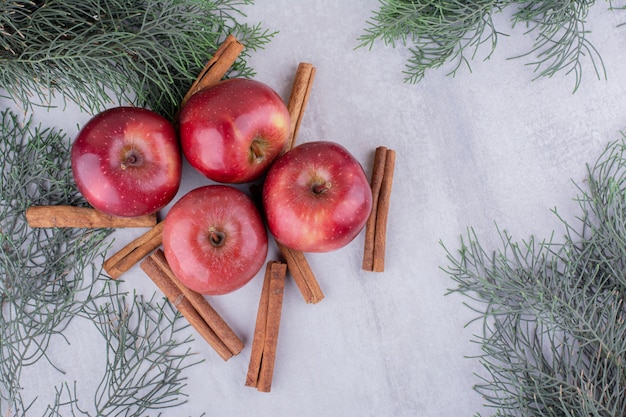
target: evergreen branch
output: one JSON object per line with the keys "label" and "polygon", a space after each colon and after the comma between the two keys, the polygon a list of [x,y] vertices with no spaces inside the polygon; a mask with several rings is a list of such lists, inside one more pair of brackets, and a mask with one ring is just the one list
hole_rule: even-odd
{"label": "evergreen branch", "polygon": [[[173,116],[183,96],[206,61],[228,34],[233,33],[252,51],[268,42],[274,34],[257,26],[237,23],[236,17],[242,16],[237,7],[251,1],[149,0],[135,2],[86,0],[51,0],[44,2],[13,0],[0,3],[0,87],[6,91],[5,95],[27,110],[40,103],[45,106],[52,105],[55,95],[59,95],[63,102],[72,101],[87,111],[94,113],[114,104],[132,103],[139,106],[148,107],[168,117]],[[251,76],[252,70],[245,61],[250,52],[244,51],[239,61],[234,65],[232,75]]]}
{"label": "evergreen branch", "polygon": [[443,269],[458,285],[453,291],[469,297],[471,306],[483,324],[483,332],[474,339],[483,349],[479,359],[485,371],[475,388],[496,411],[497,416],[626,416],[626,305],[626,262],[623,255],[626,247],[626,137],[623,133],[621,140],[611,143],[594,165],[588,168],[588,189],[579,188],[578,201],[581,213],[575,226],[559,216],[566,231],[563,242],[554,242],[554,236],[538,243],[534,238],[517,244],[507,232],[498,230],[503,246],[491,254],[481,246],[475,233],[470,228],[457,253],[446,251],[450,266]]}
{"label": "evergreen branch", "polygon": [[64,366],[48,355],[49,344],[66,342],[64,331],[75,320],[90,320],[97,328],[107,349],[101,385],[95,393],[93,411],[87,411],[67,382],[56,389],[55,402],[47,407],[46,416],[60,416],[69,410],[74,415],[139,415],[147,411],[176,406],[186,400],[182,391],[185,387],[183,370],[199,362],[190,362],[189,341],[180,317],[166,301],[144,300],[134,295],[131,300],[118,290],[119,283],[111,281],[101,273],[101,266],[106,255],[108,230],[68,229],[35,229],[28,227],[23,213],[29,205],[85,204],[73,181],[69,162],[70,140],[61,132],[20,123],[16,115],[6,109],[0,115],[0,298],[0,415],[28,416],[38,400],[26,400],[24,394],[29,389],[21,383],[22,369],[46,362],[63,374]]}
{"label": "evergreen branch", "polygon": [[187,400],[182,390],[186,387],[183,371],[199,362],[189,362],[190,352],[188,346],[193,339],[183,334],[188,326],[180,326],[179,315],[167,301],[146,300],[134,294],[129,302],[123,294],[118,293],[112,287],[109,300],[105,303],[94,303],[88,310],[88,315],[102,336],[106,347],[106,363],[102,378],[94,394],[93,413],[78,406],[80,402],[75,391],[65,384],[56,390],[56,402],[49,407],[45,415],[50,417],[64,415],[63,411],[69,409],[73,415],[96,416],[129,416],[144,415],[148,412],[178,406]]}
{"label": "evergreen branch", "polygon": [[[450,64],[449,75],[455,75],[463,65],[471,70],[470,61],[476,58],[480,49],[487,43],[487,52],[483,59],[489,59],[495,50],[499,36],[505,33],[496,28],[494,16],[502,11],[512,9],[511,28],[522,24],[526,29],[525,35],[534,37],[534,44],[530,51],[512,58],[530,58],[528,65],[532,66],[538,77],[550,77],[559,72],[575,75],[574,92],[579,86],[582,79],[583,61],[590,61],[597,78],[606,78],[606,71],[600,54],[587,37],[589,33],[585,26],[588,11],[595,1],[585,0],[560,1],[548,0],[530,2],[514,0],[481,0],[477,1],[457,0],[380,0],[379,9],[374,11],[363,33],[358,39],[360,47],[367,46],[371,47],[379,40],[388,45],[395,47],[397,42],[408,49],[410,53],[405,72],[407,82],[416,83],[422,80],[428,70],[440,68],[445,64]],[[616,9],[613,2],[609,1],[610,9]]]}
{"label": "evergreen branch", "polygon": [[563,2],[559,4],[552,2],[530,2],[516,11],[512,19],[515,24],[520,23],[528,27],[528,34],[535,34],[535,43],[531,51],[516,58],[534,55],[536,59],[528,63],[540,77],[551,77],[559,71],[563,71],[567,74],[575,73],[575,91],[580,84],[582,77],[582,58],[588,59],[592,65],[597,78],[606,78],[606,71],[600,54],[587,37],[589,33],[585,27],[585,22],[589,9],[595,2],[583,1]]}
{"label": "evergreen branch", "polygon": [[53,338],[61,333],[74,315],[80,311],[87,299],[96,299],[100,296],[83,275],[88,273],[91,264],[106,247],[104,239],[109,232],[72,229],[30,229],[23,218],[24,209],[31,204],[76,204],[80,197],[72,181],[68,161],[69,147],[67,138],[59,132],[20,125],[16,116],[6,110],[0,113],[0,164],[2,168],[0,179],[0,286],[1,307],[0,328],[2,336],[0,347],[0,409],[11,408],[19,409],[22,405],[20,379],[21,369],[42,359],[49,360],[46,354],[47,347]]}
{"label": "evergreen branch", "polygon": [[157,305],[152,300],[146,301],[134,296],[129,309],[124,299],[115,299],[100,310],[98,316],[106,318],[104,322],[96,323],[107,344],[107,354],[109,358],[106,371],[96,394],[97,415],[139,415],[149,410],[170,407],[180,404],[181,389],[184,388],[182,371],[191,365],[184,365],[191,352],[183,349],[191,340],[189,336],[182,339],[177,336],[182,330],[176,327],[178,316],[167,301]]}

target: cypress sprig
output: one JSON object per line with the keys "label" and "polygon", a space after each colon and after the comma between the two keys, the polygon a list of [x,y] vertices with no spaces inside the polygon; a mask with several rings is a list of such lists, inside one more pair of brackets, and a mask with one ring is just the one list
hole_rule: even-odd
{"label": "cypress sprig", "polygon": [[258,25],[240,24],[237,19],[241,17],[240,6],[251,3],[251,0],[148,0],[144,1],[54,0],[41,1],[11,0],[0,2],[0,88],[5,90],[4,94],[26,110],[30,110],[35,106],[71,101],[90,113],[94,113],[114,104],[128,103],[150,108],[167,117],[173,116],[183,96],[203,66],[228,34],[234,34],[247,48],[232,69],[231,75],[250,76],[254,73],[245,61],[249,53],[267,43],[274,34]]}
{"label": "cypress sprig", "polygon": [[556,232],[543,241],[533,238],[518,243],[505,231],[498,229],[502,247],[493,251],[484,248],[473,230],[469,230],[457,252],[446,251],[450,265],[443,269],[458,285],[450,291],[466,296],[483,327],[474,341],[482,347],[482,353],[478,358],[484,369],[475,387],[497,416],[537,417],[542,416],[579,416],[612,417],[626,415],[626,259],[626,133],[622,138],[610,144],[598,160],[588,168],[588,178],[584,187],[578,185],[580,213],[575,223],[569,222],[554,212],[562,222],[565,232],[562,240],[556,240]]}
{"label": "cypress sprig", "polygon": [[[405,71],[405,81],[415,84],[423,79],[427,71],[449,65],[448,75],[455,75],[462,67],[471,68],[471,62],[484,52],[482,59],[488,60],[496,48],[499,36],[506,35],[506,30],[497,26],[495,16],[504,11],[510,12],[509,29],[520,26],[524,29],[524,36],[532,37],[534,43],[530,50],[511,58],[524,59],[539,77],[550,77],[560,72],[574,75],[574,92],[582,82],[583,62],[590,62],[597,78],[606,78],[606,71],[600,54],[590,40],[586,21],[590,8],[597,2],[586,0],[560,1],[550,0],[523,2],[513,0],[380,0],[380,7],[372,13],[363,34],[359,38],[360,46],[372,47],[378,39],[390,46],[408,48],[410,54]],[[610,9],[625,8],[614,4],[620,2],[608,0]]]}
{"label": "cypress sprig", "polygon": [[13,112],[4,109],[0,114],[0,294],[0,416],[31,415],[33,408],[40,406],[37,397],[21,379],[25,367],[47,364],[58,370],[60,377],[69,365],[61,363],[49,355],[49,346],[68,342],[64,331],[76,320],[90,320],[101,335],[107,354],[102,359],[102,375],[99,387],[94,387],[93,407],[84,399],[78,399],[69,380],[57,387],[55,402],[47,406],[48,416],[71,415],[145,415],[146,411],[175,406],[186,400],[183,390],[185,386],[184,370],[194,364],[189,349],[190,337],[185,331],[184,321],[167,301],[128,295],[120,291],[119,285],[102,274],[110,230],[68,229],[35,229],[27,225],[23,212],[31,205],[69,204],[78,206],[86,204],[76,188],[71,172],[69,154],[70,140],[63,132],[22,122]]}

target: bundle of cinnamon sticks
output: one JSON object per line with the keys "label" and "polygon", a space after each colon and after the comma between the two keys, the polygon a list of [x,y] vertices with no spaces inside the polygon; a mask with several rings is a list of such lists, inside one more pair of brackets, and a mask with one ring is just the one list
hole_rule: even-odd
{"label": "bundle of cinnamon sticks", "polygon": [[[163,222],[158,222],[156,215],[122,219],[102,214],[93,209],[64,206],[42,206],[29,208],[25,215],[31,227],[117,228],[122,227],[149,227],[148,231],[105,260],[103,269],[115,280],[138,263],[143,270],[204,339],[210,344],[222,359],[227,360],[242,351],[244,344],[203,295],[186,288],[177,278],[170,268],[161,249]],[[283,295],[287,273],[293,278],[306,303],[317,303],[323,299],[324,295],[304,253],[290,249],[276,242],[283,260],[267,262],[257,316],[245,386],[255,387],[261,392],[270,392],[281,316]],[[395,157],[395,151],[380,146],[376,151],[371,183],[374,200],[373,209],[367,224],[363,265],[363,270],[384,271],[384,260],[386,227]],[[219,82],[245,47],[233,36],[229,36],[206,65],[183,99],[181,106],[194,94]],[[300,63],[296,72],[288,105],[292,123],[288,145],[285,152],[295,146],[297,135],[310,93],[316,70],[310,63]]]}
{"label": "bundle of cinnamon sticks", "polygon": [[375,152],[371,179],[370,184],[372,189],[373,201],[373,205],[372,210],[366,224],[364,251],[362,269],[367,271],[380,272],[384,272],[384,266],[386,246],[387,225],[390,203],[391,192],[395,165],[396,152],[383,146],[379,146]]}

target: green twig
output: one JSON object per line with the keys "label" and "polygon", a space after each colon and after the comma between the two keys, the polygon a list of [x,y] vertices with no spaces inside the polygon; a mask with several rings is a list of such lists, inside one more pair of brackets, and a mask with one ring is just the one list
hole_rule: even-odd
{"label": "green twig", "polygon": [[458,285],[451,291],[469,297],[471,306],[483,324],[483,331],[474,340],[483,348],[479,359],[485,370],[475,388],[496,411],[496,416],[626,416],[626,266],[626,134],[621,140],[611,143],[594,165],[589,167],[587,187],[580,187],[578,224],[571,224],[554,212],[563,223],[566,232],[562,242],[556,242],[554,236],[539,242],[533,238],[517,244],[507,232],[498,230],[503,242],[500,249],[490,253],[482,247],[474,231],[470,229],[456,254],[446,250],[450,265],[443,269]]}
{"label": "green twig", "polygon": [[85,205],[73,181],[69,161],[69,140],[62,132],[21,123],[16,115],[7,110],[0,113],[0,300],[0,416],[28,416],[38,400],[21,379],[25,367],[47,363],[63,374],[67,368],[49,355],[49,346],[54,343],[68,343],[65,330],[76,320],[90,320],[102,336],[101,343],[106,346],[101,383],[94,396],[94,410],[81,412],[88,406],[77,398],[69,382],[57,388],[55,402],[48,406],[47,416],[60,416],[71,410],[72,415],[144,415],[145,411],[175,406],[187,399],[182,391],[185,386],[183,370],[194,364],[188,347],[190,340],[179,316],[167,301],[146,300],[120,292],[118,283],[106,278],[100,271],[108,246],[109,230],[69,229],[32,229],[25,223],[24,210],[31,205],[69,204]]}
{"label": "green twig", "polygon": [[246,62],[249,52],[266,44],[274,34],[258,26],[238,23],[237,18],[241,17],[240,7],[252,0],[209,1],[201,0],[148,0],[144,1],[52,0],[41,2],[25,0],[13,0],[0,2],[0,88],[5,90],[5,95],[27,111],[38,105],[49,106],[60,100],[63,104],[70,100],[92,114],[114,105],[131,103],[143,107],[148,107],[170,118],[174,115],[183,96],[206,62],[228,34],[236,35],[247,47],[233,68],[231,75],[250,76],[253,72]]}
{"label": "green twig", "polygon": [[[416,83],[423,79],[427,71],[450,65],[449,75],[455,75],[462,66],[470,69],[470,61],[476,59],[480,50],[487,49],[483,59],[488,60],[495,50],[499,36],[506,34],[496,27],[495,16],[505,10],[511,11],[510,27],[523,26],[524,34],[534,39],[534,43],[530,50],[514,57],[528,59],[538,77],[551,77],[559,72],[575,75],[574,92],[580,86],[583,70],[583,62],[590,62],[597,78],[606,78],[606,72],[600,53],[588,39],[589,31],[586,26],[586,18],[595,1],[583,0],[566,1],[548,0],[539,1],[495,0],[464,1],[432,0],[380,0],[380,6],[372,15],[363,34],[359,37],[360,47],[367,46],[372,47],[378,39],[389,45],[407,47],[410,53],[405,73],[407,82]],[[616,6],[617,1],[608,1],[610,9],[625,8]]]}

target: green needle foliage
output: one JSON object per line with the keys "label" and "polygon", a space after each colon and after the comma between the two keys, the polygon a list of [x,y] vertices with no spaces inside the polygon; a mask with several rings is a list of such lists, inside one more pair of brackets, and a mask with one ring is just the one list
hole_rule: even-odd
{"label": "green needle foliage", "polygon": [[[599,53],[587,37],[589,32],[585,26],[588,13],[596,1],[582,0],[563,1],[555,0],[531,1],[499,0],[381,0],[379,9],[374,12],[363,35],[359,38],[360,46],[371,46],[378,40],[393,46],[397,44],[409,47],[410,55],[405,72],[407,82],[418,83],[429,69],[436,69],[448,63],[452,66],[449,74],[454,75],[462,66],[470,67],[470,61],[476,58],[480,49],[486,46],[487,52],[485,59],[489,58],[496,48],[498,36],[505,34],[496,27],[495,15],[504,11],[509,12],[510,27],[523,26],[525,35],[534,38],[533,46],[527,53],[514,57],[528,59],[538,77],[550,77],[561,71],[575,74],[575,90],[579,87],[582,75],[582,62],[589,59],[598,78],[606,77],[604,65]],[[610,8],[616,8],[617,1],[608,1]]]}
{"label": "green needle foliage", "polygon": [[76,393],[76,383],[71,389],[69,383],[65,383],[56,389],[55,403],[49,405],[44,416],[49,417],[65,416],[70,412],[72,416],[143,416],[150,412],[175,407],[183,403],[186,398],[182,391],[185,386],[183,373],[185,369],[198,363],[189,361],[191,354],[187,346],[192,340],[181,332],[187,327],[181,327],[179,320],[180,316],[173,311],[168,301],[145,300],[137,295],[129,301],[125,295],[112,291],[105,302],[93,303],[85,311],[102,336],[103,343],[106,347],[105,365],[102,376],[93,397],[93,405],[91,410],[85,410]]}
{"label": "green needle foliage", "polygon": [[118,285],[100,273],[108,243],[109,230],[67,229],[32,229],[25,222],[24,211],[31,205],[71,204],[77,206],[85,204],[72,180],[69,158],[70,140],[61,132],[21,123],[11,111],[0,112],[0,410],[2,416],[28,416],[36,401],[33,393],[20,381],[25,367],[46,364],[59,370],[60,377],[67,366],[49,356],[49,345],[68,342],[64,332],[73,321],[86,319],[93,323],[101,335],[107,354],[103,361],[102,381],[94,396],[94,413],[79,411],[78,402],[68,384],[57,388],[56,403],[49,405],[49,416],[68,415],[60,412],[72,409],[72,415],[145,415],[143,411],[177,405],[184,400],[181,391],[185,384],[181,371],[191,364],[186,346],[191,339],[178,333],[185,327],[167,302],[146,301],[119,292]]}
{"label": "green needle foliage", "polygon": [[0,161],[2,172],[0,179],[0,278],[1,313],[0,380],[2,387],[0,401],[14,407],[21,397],[22,387],[19,382],[22,368],[46,357],[46,351],[51,339],[62,332],[69,322],[69,318],[81,310],[82,300],[98,294],[90,294],[91,288],[82,284],[82,272],[101,251],[106,232],[71,229],[30,229],[24,220],[24,211],[31,204],[79,203],[79,196],[68,173],[58,169],[66,164],[67,153],[59,134],[48,130],[36,130],[30,141],[29,126],[22,127],[14,115],[5,110],[0,115],[1,126]]}
{"label": "green needle foliage", "polygon": [[5,95],[27,110],[38,104],[49,106],[57,95],[64,102],[71,100],[92,114],[114,104],[128,103],[150,108],[168,117],[173,116],[183,96],[206,62],[228,34],[233,34],[248,47],[234,67],[230,75],[251,76],[253,71],[245,62],[249,52],[266,44],[273,35],[259,26],[238,23],[237,18],[241,17],[240,6],[251,3],[251,0],[147,0],[139,1],[117,0],[49,0],[45,1],[10,0],[0,2],[0,88],[5,90]]}
{"label": "green needle foliage", "polygon": [[593,166],[589,167],[586,188],[578,187],[580,213],[574,225],[559,217],[566,231],[562,242],[556,242],[553,236],[543,242],[532,239],[517,244],[507,232],[499,231],[503,247],[491,252],[482,247],[475,233],[470,229],[457,254],[446,250],[450,265],[444,269],[459,286],[452,291],[468,297],[468,305],[478,313],[477,319],[483,323],[483,332],[474,339],[482,348],[480,360],[485,372],[475,388],[495,410],[494,416],[536,417],[541,416],[583,416],[622,417],[626,414],[626,256],[626,135],[622,133],[622,138],[610,144]]}

